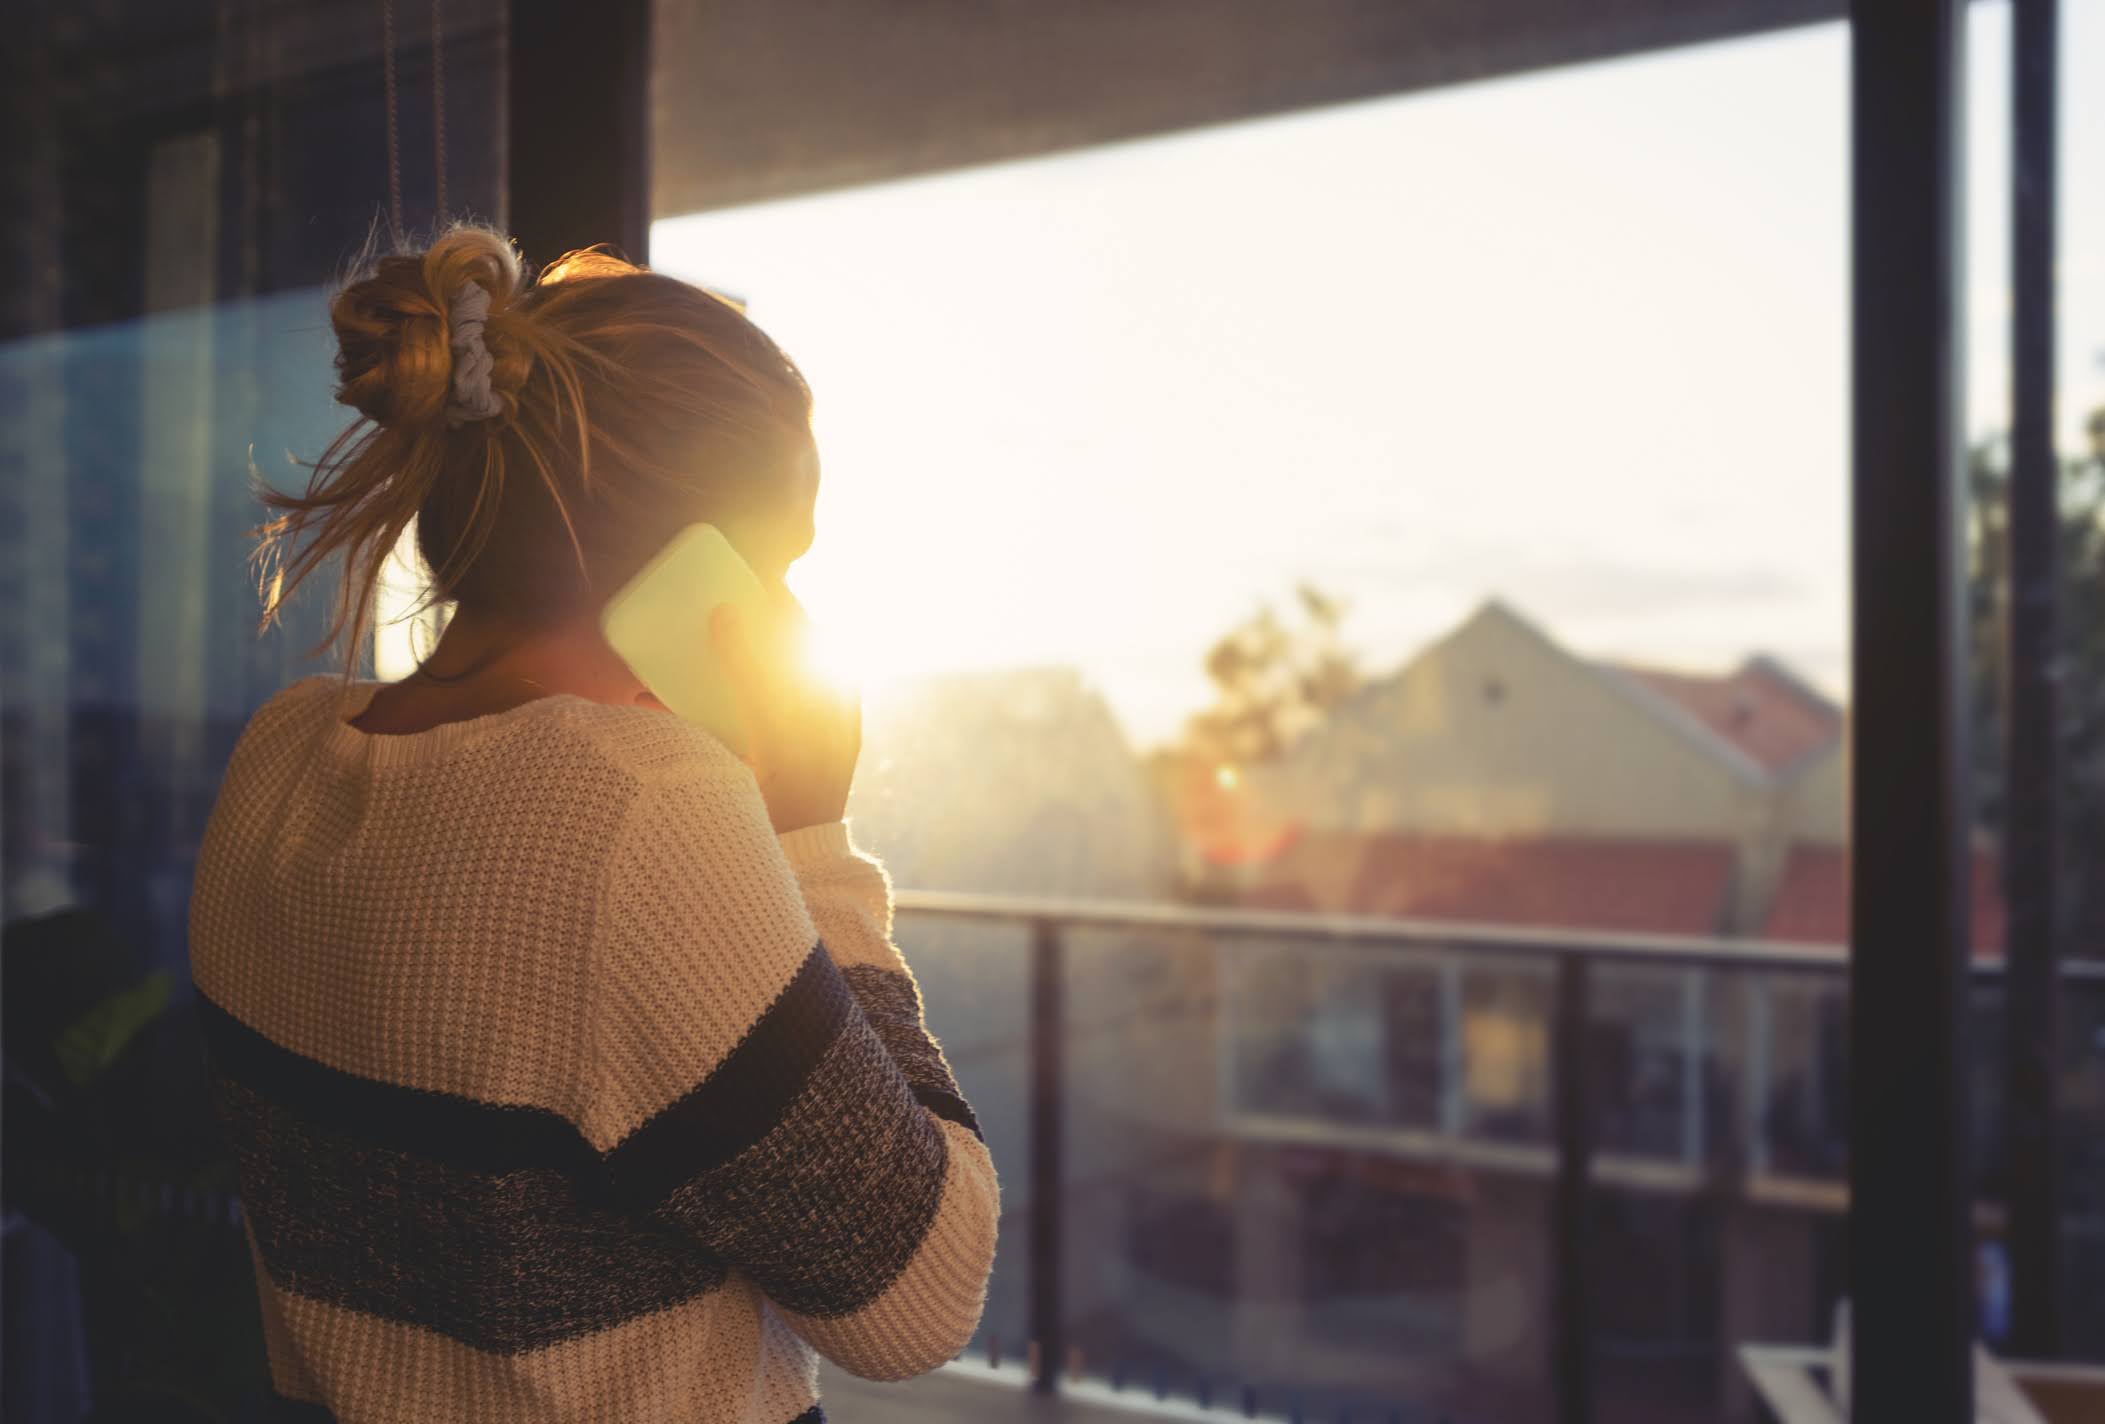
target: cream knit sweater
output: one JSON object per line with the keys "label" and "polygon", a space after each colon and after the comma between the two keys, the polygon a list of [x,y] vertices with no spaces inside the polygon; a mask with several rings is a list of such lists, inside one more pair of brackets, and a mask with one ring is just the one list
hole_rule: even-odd
{"label": "cream knit sweater", "polygon": [[898,1379],[931,1369],[963,1350],[981,1313],[999,1216],[997,1181],[974,1119],[922,1019],[918,987],[891,941],[889,881],[837,823],[775,837],[751,773],[717,740],[665,713],[560,695],[412,735],[369,735],[347,725],[381,685],[315,676],[289,687],[257,712],[236,747],[201,849],[191,916],[192,969],[206,1019],[217,1104],[237,1159],[274,1383],[281,1396],[324,1404],[343,1424],[499,1421],[817,1421],[816,1355],[869,1378]]}

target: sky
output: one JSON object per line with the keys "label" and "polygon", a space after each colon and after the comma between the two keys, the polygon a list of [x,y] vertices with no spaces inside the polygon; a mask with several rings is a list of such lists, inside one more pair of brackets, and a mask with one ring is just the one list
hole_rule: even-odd
{"label": "sky", "polygon": [[[1208,698],[1200,660],[1213,637],[1305,579],[1347,600],[1346,637],[1378,675],[1497,595],[1586,655],[1721,671],[1757,649],[1778,655],[1839,696],[1847,676],[1847,35],[1838,24],[658,222],[653,265],[739,297],[812,380],[823,469],[818,541],[791,582],[871,688],[956,669],[1073,664],[1102,692],[1136,744],[1165,740]],[[2105,400],[2105,0],[2064,0],[2062,423]],[[1994,430],[2007,403],[2007,5],[1974,6],[1971,117],[1971,425]]]}

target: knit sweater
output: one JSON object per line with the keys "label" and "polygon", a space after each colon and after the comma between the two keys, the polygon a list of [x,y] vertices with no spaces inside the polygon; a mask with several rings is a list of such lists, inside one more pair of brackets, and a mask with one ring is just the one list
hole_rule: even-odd
{"label": "knit sweater", "polygon": [[559,695],[409,735],[370,735],[348,725],[381,685],[313,676],[258,710],[238,741],[199,852],[190,948],[219,1114],[235,1156],[276,1393],[325,1406],[342,1423],[817,1421],[816,1357],[868,1378],[899,1379],[934,1368],[965,1348],[982,1309],[999,1216],[998,1185],[977,1125],[923,1019],[918,986],[892,943],[889,880],[838,823],[775,836],[751,772],[717,739],[661,711]]}

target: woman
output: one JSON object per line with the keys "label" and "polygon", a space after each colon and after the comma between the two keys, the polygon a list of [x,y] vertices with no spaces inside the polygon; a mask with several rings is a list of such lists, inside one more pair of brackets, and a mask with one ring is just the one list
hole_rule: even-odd
{"label": "woman", "polygon": [[311,572],[339,554],[346,570],[332,628],[356,658],[380,566],[409,522],[452,622],[420,673],[393,687],[324,674],[298,682],[260,708],[237,744],[201,848],[191,919],[192,968],[208,1024],[217,1103],[236,1155],[275,1391],[346,1421],[817,1421],[816,1356],[873,1379],[913,1376],[957,1355],[981,1314],[1000,1208],[993,1166],[890,938],[890,887],[879,865],[853,850],[841,816],[859,744],[858,714],[787,672],[785,627],[714,627],[746,715],[749,760],[663,709],[597,633],[597,608],[676,532],[696,520],[719,523],[793,618],[780,578],[810,544],[817,478],[808,389],[790,361],[729,303],[600,253],[570,254],[529,285],[502,236],[458,226],[421,253],[388,255],[334,299],[341,401],[362,415],[323,458],[305,495],[271,494],[265,623]]}

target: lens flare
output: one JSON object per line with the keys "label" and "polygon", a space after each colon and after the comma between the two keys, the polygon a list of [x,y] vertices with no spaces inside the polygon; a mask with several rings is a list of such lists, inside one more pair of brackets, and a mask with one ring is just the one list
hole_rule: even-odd
{"label": "lens flare", "polygon": [[801,661],[805,674],[838,696],[858,695],[866,683],[867,668],[861,641],[844,633],[838,626],[816,623],[807,627],[803,641]]}

